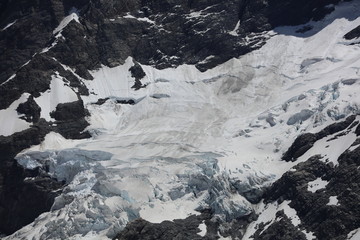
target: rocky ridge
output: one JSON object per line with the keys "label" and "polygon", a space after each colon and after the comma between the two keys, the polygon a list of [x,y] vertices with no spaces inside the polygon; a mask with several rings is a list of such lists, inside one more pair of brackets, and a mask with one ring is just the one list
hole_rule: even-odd
{"label": "rocky ridge", "polygon": [[[310,133],[299,136],[295,141],[289,150],[284,156],[284,161],[291,155],[295,160],[302,155],[292,149],[303,146],[309,148],[301,142],[310,135],[323,137],[330,136],[327,142],[330,142],[351,132],[355,132],[356,136],[351,147],[341,154],[338,158],[338,166],[332,163],[327,161],[326,157],[319,155],[314,155],[304,162],[299,163],[287,172],[268,189],[264,195],[264,201],[268,206],[273,204],[280,205],[286,202],[290,208],[294,209],[297,215],[284,214],[284,210],[276,211],[276,219],[270,222],[265,222],[262,224],[257,224],[258,228],[254,234],[254,239],[307,239],[306,235],[309,234],[316,239],[347,239],[349,233],[359,228],[360,212],[358,211],[359,207],[360,190],[359,181],[360,177],[359,166],[359,121],[355,116],[351,116],[344,121],[330,125],[321,131],[315,134]],[[294,221],[298,216],[298,222]],[[315,140],[312,144],[319,140]]]}

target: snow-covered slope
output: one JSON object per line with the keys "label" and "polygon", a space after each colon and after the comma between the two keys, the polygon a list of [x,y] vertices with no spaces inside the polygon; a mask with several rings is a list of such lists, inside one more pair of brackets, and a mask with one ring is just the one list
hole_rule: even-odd
{"label": "snow-covered slope", "polygon": [[[22,151],[17,157],[18,163],[27,168],[46,166],[52,176],[67,183],[62,194],[56,199],[51,211],[40,215],[36,220],[5,239],[105,239],[114,237],[128,222],[140,217],[151,222],[157,222],[187,217],[202,209],[211,208],[219,219],[227,221],[246,215],[264,206],[256,206],[251,203],[260,197],[261,190],[279,178],[296,163],[281,161],[281,157],[298,135],[306,131],[314,132],[353,113],[358,113],[360,78],[360,46],[342,38],[345,34],[360,25],[359,1],[340,3],[334,12],[319,22],[308,22],[314,28],[304,33],[296,33],[303,26],[278,28],[263,34],[270,38],[263,47],[239,58],[230,60],[208,71],[201,72],[192,65],[182,65],[178,67],[159,70],[151,66],[141,65],[146,75],[142,82],[147,87],[136,90],[131,88],[135,81],[128,70],[134,63],[130,56],[123,65],[113,68],[104,66],[92,72],[93,80],[81,79],[90,92],[90,96],[81,96],[90,114],[88,131],[92,133],[93,138],[82,140],[68,140],[53,132],[48,134],[43,143]],[[52,89],[34,100],[42,106],[41,116],[51,121],[49,114],[57,104],[76,100],[76,91],[64,85],[61,79],[54,77],[50,86],[62,89],[55,105],[47,100],[52,94]],[[301,222],[286,201],[279,205],[269,205],[258,221],[275,221],[275,210],[282,209],[296,227]],[[333,142],[337,147],[328,152],[330,160],[336,164],[337,157],[353,143],[355,136],[349,135],[347,141]],[[327,147],[321,144],[298,161],[303,161]],[[23,130],[25,125],[19,122],[14,131]],[[122,104],[118,102],[133,99],[135,104]],[[102,104],[94,104],[101,98],[109,98]],[[254,231],[249,231],[244,239],[248,239]]]}

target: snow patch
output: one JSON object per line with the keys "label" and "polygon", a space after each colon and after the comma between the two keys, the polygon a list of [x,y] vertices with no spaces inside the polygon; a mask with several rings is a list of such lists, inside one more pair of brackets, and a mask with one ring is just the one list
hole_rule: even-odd
{"label": "snow patch", "polygon": [[228,33],[233,36],[238,36],[237,30],[239,29],[240,25],[240,20],[239,20],[236,25],[234,29]]}
{"label": "snow patch", "polygon": [[99,70],[92,71],[90,72],[94,78],[94,80],[85,80],[84,83],[87,87],[91,93],[89,97],[84,96],[83,98],[85,103],[96,102],[100,98],[114,97],[127,98],[137,98],[141,95],[142,91],[135,91],[131,88],[135,82],[135,79],[131,75],[129,68],[133,66],[133,61],[131,57],[129,57],[124,64],[117,67],[111,68],[106,66],[102,66]]}
{"label": "snow patch", "polygon": [[73,147],[75,144],[79,144],[85,142],[85,140],[76,140],[68,139],[64,138],[61,134],[54,132],[50,132],[45,136],[45,140],[41,143],[39,145],[35,145],[19,153],[19,155],[28,152],[33,152],[51,150],[59,150]]}
{"label": "snow patch", "polygon": [[61,103],[73,102],[78,100],[76,93],[68,86],[64,82],[62,77],[57,74],[52,76],[52,79],[50,85],[50,89],[43,93],[38,97],[34,99],[36,103],[40,106],[41,110],[41,118],[43,118],[47,121],[56,121],[50,115],[50,113],[56,110],[56,106]]}
{"label": "snow patch", "polygon": [[347,240],[356,240],[360,239],[360,228],[356,229],[350,232],[347,236]]}
{"label": "snow patch", "polygon": [[62,31],[70,22],[74,20],[75,21],[79,23],[79,17],[77,9],[73,8],[72,9],[69,15],[65,17],[53,31],[53,33],[54,35]]}
{"label": "snow patch", "polygon": [[304,233],[307,240],[312,240],[317,239],[313,232],[309,231],[302,230],[301,232]]}
{"label": "snow patch", "polygon": [[123,18],[134,19],[138,20],[139,21],[147,22],[151,24],[155,24],[155,21],[151,20],[150,19],[146,17],[141,17],[143,18],[136,17],[132,15],[131,16],[128,12],[128,14],[123,17]]}
{"label": "snow patch", "polygon": [[[304,161],[312,156],[317,155],[322,155],[322,161],[333,163],[336,167],[338,164],[338,159],[343,152],[351,147],[351,146],[357,138],[357,137],[353,129],[351,132],[344,135],[339,136],[338,133],[331,135],[317,141],[312,148],[307,151],[304,155],[299,158],[300,161]],[[338,136],[334,139],[335,134]]]}
{"label": "snow patch", "polygon": [[283,209],[285,214],[291,221],[294,226],[297,226],[301,224],[301,221],[297,215],[297,211],[289,206],[290,201],[285,201],[280,205]]}
{"label": "snow patch", "polygon": [[6,83],[10,81],[16,77],[16,74],[11,75],[5,82],[4,82],[0,84],[0,86],[2,86],[6,84]]}
{"label": "snow patch", "polygon": [[300,225],[302,223],[301,222],[295,210],[289,206],[290,201],[283,201],[280,205],[276,202],[268,204],[264,204],[263,202],[259,203],[255,208],[256,213],[260,214],[259,215],[258,219],[250,224],[247,229],[243,237],[243,239],[252,239],[253,234],[256,232],[259,227],[260,224],[265,224],[265,228],[261,231],[264,232],[273,222],[277,221],[276,217],[276,213],[283,210],[285,215],[290,219],[292,223],[295,227]]}
{"label": "snow patch", "polygon": [[2,29],[1,31],[3,31],[7,29],[17,22],[17,20],[14,20],[14,21],[8,24],[3,28]]}
{"label": "snow patch", "polygon": [[16,132],[19,132],[25,130],[29,128],[31,124],[22,119],[19,118],[20,116],[18,112],[15,110],[18,108],[19,104],[26,102],[30,94],[26,93],[23,93],[20,98],[16,100],[6,109],[0,110],[0,126],[2,126],[0,129],[0,136],[9,136]]}
{"label": "snow patch", "polygon": [[338,206],[340,205],[338,200],[337,197],[338,196],[330,196],[329,198],[329,202],[326,204],[329,206]]}
{"label": "snow patch", "polygon": [[326,188],[326,186],[328,183],[329,182],[321,179],[322,178],[319,178],[315,179],[315,180],[308,183],[308,187],[307,190],[313,193],[314,193],[318,190]]}
{"label": "snow patch", "polygon": [[207,227],[204,221],[198,226],[198,229],[201,231],[197,234],[203,237],[206,235],[207,231]]}

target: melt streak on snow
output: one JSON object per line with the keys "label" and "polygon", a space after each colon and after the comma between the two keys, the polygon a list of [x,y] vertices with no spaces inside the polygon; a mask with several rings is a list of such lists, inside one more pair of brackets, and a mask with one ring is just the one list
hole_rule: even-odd
{"label": "melt streak on snow", "polygon": [[[360,81],[355,81],[352,86],[344,84],[343,80],[360,78],[359,46],[350,44],[341,37],[360,24],[360,19],[355,15],[359,2],[338,5],[335,12],[318,23],[309,22],[314,28],[302,35],[294,32],[300,27],[282,27],[269,34],[274,35],[262,48],[237,59],[233,59],[215,68],[202,73],[193,66],[183,65],[175,69],[157,70],[150,66],[142,66],[147,76],[141,81],[148,86],[137,91],[130,89],[134,81],[128,70],[133,64],[130,57],[124,65],[114,68],[103,67],[92,73],[94,80],[84,82],[92,93],[89,97],[82,97],[91,114],[89,130],[93,133],[93,139],[77,141],[66,140],[53,133],[46,138],[47,142],[22,152],[17,158],[25,167],[28,162],[50,165],[50,173],[55,177],[64,178],[68,184],[49,213],[43,213],[33,222],[5,239],[35,238],[68,239],[87,239],[112,237],[130,221],[139,217],[155,222],[196,214],[195,209],[211,207],[221,219],[229,219],[247,214],[254,208],[256,212],[264,212],[255,223],[251,224],[246,234],[248,240],[260,222],[275,221],[275,212],[282,209],[296,227],[301,222],[287,201],[280,205],[254,206],[238,193],[251,189],[259,189],[278,178],[295,164],[279,161],[283,153],[302,131],[314,131],[357,111],[360,100],[358,92]],[[135,99],[136,105],[117,104],[116,100]],[[93,104],[98,98],[110,98],[101,106]],[[41,113],[46,118],[55,105],[52,105]],[[63,86],[68,95],[67,101],[72,98],[68,88]],[[45,101],[38,100],[43,107]]]}

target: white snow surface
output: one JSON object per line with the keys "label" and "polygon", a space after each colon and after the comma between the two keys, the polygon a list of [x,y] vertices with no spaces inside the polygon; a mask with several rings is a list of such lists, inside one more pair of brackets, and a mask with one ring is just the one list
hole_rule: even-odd
{"label": "white snow surface", "polygon": [[197,227],[200,229],[200,232],[197,234],[203,237],[206,235],[207,231],[207,227],[204,221]]}
{"label": "white snow surface", "polygon": [[315,180],[308,183],[308,187],[307,190],[313,193],[315,193],[317,190],[325,188],[328,183],[329,182],[321,179],[322,178],[319,178],[315,179]]}
{"label": "white snow surface", "polygon": [[14,21],[8,24],[3,28],[2,29],[1,31],[3,31],[7,29],[17,22],[17,20],[14,20]]}
{"label": "white snow surface", "polygon": [[339,206],[340,205],[339,202],[337,198],[337,196],[330,196],[329,199],[329,203],[328,201],[327,205],[332,206]]}
{"label": "white snow surface", "polygon": [[18,112],[15,110],[18,108],[19,104],[26,102],[30,94],[26,93],[23,93],[20,98],[12,103],[7,109],[0,110],[0,136],[9,136],[13,134],[14,133],[22,131],[28,128],[29,128],[30,124],[24,120],[19,118],[20,116]]}
{"label": "white snow surface", "polygon": [[304,230],[301,231],[304,233],[307,240],[312,240],[316,239],[316,237],[313,232],[310,231],[308,232]]}
{"label": "white snow surface", "polygon": [[229,32],[229,34],[234,36],[238,36],[237,30],[239,29],[240,25],[240,20],[239,20],[236,25],[234,29],[233,30]]}
{"label": "white snow surface", "polygon": [[[5,239],[110,239],[130,221],[139,217],[155,222],[197,214],[196,209],[211,207],[219,217],[226,220],[248,213],[253,209],[260,214],[259,219],[250,225],[244,238],[250,240],[257,224],[275,221],[275,213],[282,209],[296,227],[301,222],[287,201],[279,205],[274,204],[254,206],[238,193],[251,189],[260,189],[274,181],[297,163],[280,161],[282,155],[300,133],[310,131],[315,132],[337,120],[357,112],[360,103],[359,80],[350,85],[344,83],[349,79],[360,79],[360,49],[358,45],[351,45],[341,37],[360,24],[356,10],[360,7],[358,1],[336,5],[336,11],[321,21],[308,23],[315,27],[305,34],[294,33],[300,27],[281,27],[268,34],[274,35],[262,48],[218,66],[205,72],[201,72],[191,65],[182,65],[178,67],[160,70],[143,65],[146,76],[141,82],[148,85],[137,91],[131,88],[135,81],[128,70],[134,63],[129,57],[124,64],[115,68],[103,67],[91,73],[95,80],[82,80],[92,94],[82,98],[90,113],[88,130],[94,135],[90,140],[67,140],[51,132],[42,144],[23,151],[17,157],[20,164],[31,167],[35,164],[47,164],[53,176],[66,181],[68,185],[56,200],[50,212],[41,214],[36,220]],[[57,86],[35,100],[42,106],[42,116],[51,121],[49,114],[56,105],[49,102],[50,95],[58,96],[57,103],[75,100],[75,93],[58,77],[54,76],[51,83]],[[350,146],[355,136],[351,133],[328,142],[332,136],[317,143],[298,161],[304,161],[319,150],[330,149],[325,157],[335,164],[339,153]],[[137,103],[133,105],[115,103],[116,101],[132,99]],[[110,98],[102,105],[92,104],[100,98]]]}
{"label": "white snow surface", "polygon": [[75,21],[79,23],[79,18],[77,10],[73,8],[68,16],[65,17],[53,31],[53,35],[54,34],[61,32],[70,22],[74,20]]}
{"label": "white snow surface", "polygon": [[16,74],[12,74],[7,80],[0,84],[0,86],[4,85],[8,82],[15,78],[16,76]]}
{"label": "white snow surface", "polygon": [[350,232],[347,237],[347,240],[356,240],[360,239],[360,228],[356,229]]}
{"label": "white snow surface", "polygon": [[280,219],[276,217],[276,213],[279,211],[284,211],[285,215],[291,220],[291,222],[295,227],[301,224],[301,222],[295,210],[289,206],[290,201],[283,201],[280,205],[276,202],[268,204],[265,204],[262,202],[255,206],[255,209],[258,214],[259,212],[259,218],[255,221],[251,223],[250,224],[248,228],[243,237],[243,239],[252,239],[252,237],[251,237],[256,231],[259,227],[260,224],[265,224],[265,226],[262,232],[266,230],[273,222],[276,222],[280,220]]}
{"label": "white snow surface", "polygon": [[35,102],[39,105],[41,109],[41,114],[40,112],[41,117],[48,121],[52,121],[56,120],[50,116],[50,113],[56,110],[56,106],[61,103],[73,102],[78,100],[77,96],[73,89],[68,86],[64,81],[64,79],[57,74],[52,77],[50,85],[50,89],[43,93],[38,98],[34,98]]}

